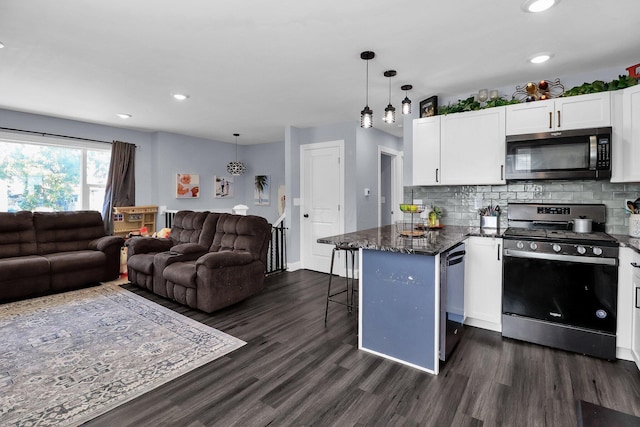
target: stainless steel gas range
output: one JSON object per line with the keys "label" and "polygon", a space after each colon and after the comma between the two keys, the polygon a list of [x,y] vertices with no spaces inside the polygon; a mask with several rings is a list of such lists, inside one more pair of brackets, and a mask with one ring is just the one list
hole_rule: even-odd
{"label": "stainless steel gas range", "polygon": [[[502,336],[608,359],[615,359],[618,263],[618,243],[614,238],[604,232],[606,213],[605,205],[581,204],[541,204],[524,203],[508,205],[508,227],[503,236],[503,271]],[[577,219],[591,219],[592,231],[580,233],[572,230],[572,224]]]}

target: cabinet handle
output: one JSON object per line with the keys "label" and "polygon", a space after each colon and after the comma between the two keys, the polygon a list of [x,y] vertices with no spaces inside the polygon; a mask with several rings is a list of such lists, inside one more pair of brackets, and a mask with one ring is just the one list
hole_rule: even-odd
{"label": "cabinet handle", "polygon": [[500,178],[501,181],[504,180],[504,165],[501,165]]}
{"label": "cabinet handle", "polygon": [[640,288],[636,288],[635,309],[636,308],[640,308],[639,302],[640,292]]}
{"label": "cabinet handle", "polygon": [[436,172],[436,182],[439,182],[438,174],[439,172],[439,168],[437,168],[435,172]]}
{"label": "cabinet handle", "polygon": [[497,260],[500,261],[501,259],[501,244],[498,244],[497,256]]}
{"label": "cabinet handle", "polygon": [[557,112],[557,127],[561,127],[561,113],[559,109]]}
{"label": "cabinet handle", "polygon": [[552,112],[549,112],[549,129],[552,129]]}

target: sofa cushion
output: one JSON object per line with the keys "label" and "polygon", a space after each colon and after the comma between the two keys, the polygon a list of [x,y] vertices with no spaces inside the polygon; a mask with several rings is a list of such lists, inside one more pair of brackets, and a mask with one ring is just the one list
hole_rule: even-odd
{"label": "sofa cushion", "polygon": [[0,212],[0,258],[5,258],[31,255],[35,255],[37,251],[35,232],[33,224],[33,216],[32,212],[23,211],[15,213],[5,212]]}
{"label": "sofa cushion", "polygon": [[163,277],[169,282],[175,283],[190,288],[196,288],[196,272],[195,261],[189,261],[185,262],[180,262],[174,263],[166,267],[163,272]]}
{"label": "sofa cushion", "polygon": [[199,243],[200,236],[204,223],[208,216],[209,212],[180,211],[175,214],[174,221],[170,234],[169,239],[172,240],[174,245],[182,243]]}
{"label": "sofa cushion", "polygon": [[102,268],[106,265],[106,256],[103,252],[90,250],[80,251],[60,252],[42,255],[50,262],[50,270],[52,274],[56,274],[62,272],[76,271],[97,268],[95,267]]}
{"label": "sofa cushion", "polygon": [[128,268],[133,269],[140,273],[143,273],[149,275],[153,275],[154,257],[157,254],[154,252],[148,253],[137,254],[134,256],[128,258],[127,263]]}
{"label": "sofa cushion", "polygon": [[36,232],[37,249],[39,254],[47,254],[57,252],[67,252],[72,251],[85,250],[89,248],[92,241],[105,235],[102,218],[100,213],[96,211],[73,211],[69,212],[37,212],[33,213],[33,220]]}
{"label": "sofa cushion", "polygon": [[210,252],[229,251],[240,251],[252,254],[256,260],[260,259],[264,244],[267,240],[270,229],[267,222],[264,218],[250,215],[244,216],[225,214],[221,214],[217,224],[216,232]]}
{"label": "sofa cushion", "polygon": [[2,281],[9,281],[18,278],[29,277],[43,275],[48,275],[50,271],[50,265],[48,260],[44,257],[33,255],[28,256],[0,259],[0,272],[2,272]]}

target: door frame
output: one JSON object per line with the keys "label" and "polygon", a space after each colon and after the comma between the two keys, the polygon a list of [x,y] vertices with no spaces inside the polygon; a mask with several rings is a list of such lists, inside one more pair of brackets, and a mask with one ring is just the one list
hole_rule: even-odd
{"label": "door frame", "polygon": [[[305,179],[305,164],[304,160],[307,152],[316,149],[337,147],[339,150],[339,173],[340,187],[338,225],[339,232],[336,234],[344,234],[345,226],[345,162],[345,140],[330,141],[306,144],[300,145],[300,206],[299,213],[300,235],[300,263],[302,270],[307,267],[309,260],[305,259],[306,251],[304,246],[311,243],[311,236],[307,236],[304,218],[305,206],[307,202],[305,192],[304,194],[306,184]],[[341,262],[335,262],[338,269],[335,273],[339,274],[344,268]]]}
{"label": "door frame", "polygon": [[390,205],[394,206],[392,216],[392,225],[403,218],[399,210],[399,206],[402,202],[403,194],[403,152],[382,146],[378,146],[377,165],[377,171],[378,199],[377,203],[378,207],[378,226],[381,226],[382,215],[381,208],[381,193],[382,189],[381,162],[381,156],[384,155],[391,157],[391,198]]}

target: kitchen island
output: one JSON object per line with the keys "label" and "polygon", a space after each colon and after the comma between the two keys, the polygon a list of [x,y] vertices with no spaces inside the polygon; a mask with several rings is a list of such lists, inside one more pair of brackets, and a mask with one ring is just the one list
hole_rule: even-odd
{"label": "kitchen island", "polygon": [[465,227],[451,226],[426,231],[423,237],[405,237],[400,235],[394,226],[386,226],[318,239],[318,243],[324,243],[359,248],[360,291],[359,296],[359,348],[436,375],[439,370],[440,320],[440,255],[462,242],[469,236],[496,236],[500,231],[493,229],[482,230],[478,227]]}

